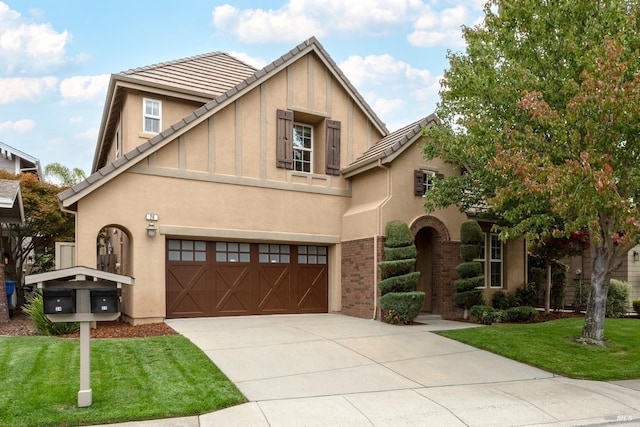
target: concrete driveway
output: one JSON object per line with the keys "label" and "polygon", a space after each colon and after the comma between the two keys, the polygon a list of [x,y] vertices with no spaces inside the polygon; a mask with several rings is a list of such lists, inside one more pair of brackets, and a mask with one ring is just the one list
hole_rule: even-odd
{"label": "concrete driveway", "polygon": [[[168,324],[201,348],[247,397],[249,403],[196,417],[168,420],[166,425],[205,426],[453,426],[589,425],[621,422],[640,423],[640,381],[610,383],[567,379],[442,337],[432,332],[470,326],[432,316],[418,318],[424,325],[398,326],[340,315],[321,314],[166,320]],[[152,425],[161,425],[157,419]]]}

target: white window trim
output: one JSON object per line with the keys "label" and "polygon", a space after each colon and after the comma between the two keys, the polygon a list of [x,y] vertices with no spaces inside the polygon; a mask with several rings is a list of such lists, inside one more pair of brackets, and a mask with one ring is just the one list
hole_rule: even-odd
{"label": "white window trim", "polygon": [[[423,175],[424,173],[423,184],[424,189],[423,192],[423,196],[421,197],[426,197],[427,193],[434,187],[435,183],[436,176],[436,172],[432,170],[426,169],[422,169]],[[429,184],[430,181],[430,186]]]}
{"label": "white window trim", "polygon": [[[143,98],[142,109],[143,116],[142,125],[143,133],[152,134],[159,134],[162,130],[162,101],[150,98]],[[152,115],[146,113],[146,107],[147,101],[154,102],[158,103],[158,116]],[[158,128],[160,131],[156,132],[146,129],[146,118],[157,119],[159,124]]]}
{"label": "white window trim", "polygon": [[[487,233],[487,240],[488,246],[487,257],[489,261],[489,268],[487,272],[487,282],[490,288],[495,289],[499,289],[503,288],[504,276],[503,264],[504,254],[504,246],[497,233]],[[500,282],[498,286],[491,286],[491,268],[494,263],[499,264],[500,268]],[[500,258],[492,259],[492,251],[491,249],[492,237],[496,237],[497,241],[500,246]]]}
{"label": "white window trim", "polygon": [[[311,145],[310,149],[293,146],[294,156],[294,171],[296,172],[308,174],[313,174],[314,172],[314,127],[306,123],[294,122],[292,126],[302,126],[311,129]],[[306,151],[310,152],[310,168],[309,172],[299,170],[295,169],[296,165],[295,158],[295,151],[297,150],[302,151]]]}

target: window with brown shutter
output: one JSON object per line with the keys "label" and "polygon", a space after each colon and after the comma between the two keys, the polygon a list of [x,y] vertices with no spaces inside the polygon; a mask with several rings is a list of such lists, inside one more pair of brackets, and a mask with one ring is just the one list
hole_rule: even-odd
{"label": "window with brown shutter", "polygon": [[277,110],[277,126],[276,165],[278,168],[293,169],[293,122],[294,116],[292,111]]}
{"label": "window with brown shutter", "polygon": [[422,170],[414,170],[414,195],[417,196],[422,196],[425,194],[424,179],[425,178],[424,173]]}
{"label": "window with brown shutter", "polygon": [[326,120],[326,150],[325,173],[329,175],[333,175],[337,176],[340,175],[340,134],[341,124],[339,121],[331,120]]}

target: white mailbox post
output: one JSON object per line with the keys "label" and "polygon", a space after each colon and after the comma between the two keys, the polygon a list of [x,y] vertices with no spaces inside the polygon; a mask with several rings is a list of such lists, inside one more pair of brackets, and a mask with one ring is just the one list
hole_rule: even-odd
{"label": "white mailbox post", "polygon": [[90,326],[93,321],[114,321],[121,315],[121,285],[133,285],[134,281],[132,277],[110,273],[82,266],[78,266],[39,274],[30,275],[25,278],[25,284],[37,284],[38,288],[42,289],[44,313],[53,322],[80,322],[80,389],[78,393],[78,407],[86,407],[92,405],[92,392],[90,382]]}

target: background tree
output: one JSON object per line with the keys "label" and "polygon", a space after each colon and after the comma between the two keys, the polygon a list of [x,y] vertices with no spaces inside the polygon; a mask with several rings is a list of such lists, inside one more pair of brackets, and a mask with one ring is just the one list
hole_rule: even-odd
{"label": "background tree", "polygon": [[640,168],[636,167],[640,154],[640,91],[638,85],[640,35],[636,15],[639,7],[636,1],[615,0],[580,2],[526,0],[491,0],[485,7],[485,19],[481,25],[463,30],[467,45],[465,53],[449,54],[450,67],[445,73],[437,113],[444,126],[425,131],[437,143],[425,145],[426,158],[441,157],[447,162],[461,166],[465,172],[459,177],[448,178],[427,195],[426,209],[456,204],[463,210],[481,206],[488,206],[486,214],[500,217],[499,230],[503,240],[524,234],[530,242],[549,237],[568,237],[573,232],[586,229],[589,233],[592,268],[590,295],[582,336],[593,342],[601,342],[604,336],[604,316],[610,273],[620,266],[629,249],[637,243],[640,217],[635,201],[640,200]]}
{"label": "background tree", "polygon": [[66,187],[70,187],[82,181],[86,178],[85,172],[79,168],[75,168],[71,169],[59,163],[52,163],[45,166],[44,172],[46,181],[55,185]]}
{"label": "background tree", "polygon": [[[8,237],[4,241],[4,250],[10,254],[9,264],[5,265],[6,277],[16,280],[16,290],[18,297],[18,307],[24,303],[24,291],[22,287],[23,270],[28,263],[44,271],[52,268],[52,261],[56,241],[74,241],[75,224],[73,215],[62,212],[58,206],[57,195],[63,188],[44,182],[39,181],[35,174],[25,173],[16,175],[0,170],[0,179],[20,180],[25,214],[25,223],[21,225],[13,224],[2,224],[2,235]],[[35,254],[35,259],[28,259]]]}

